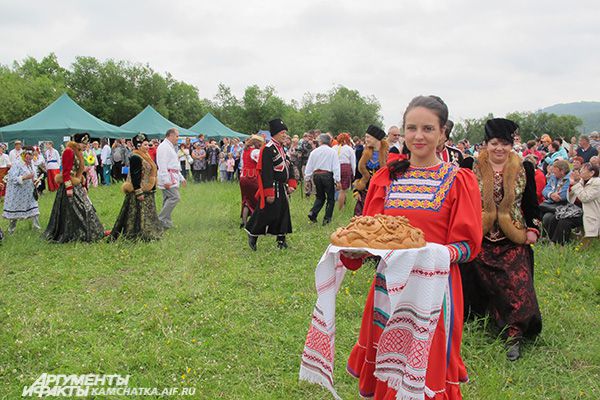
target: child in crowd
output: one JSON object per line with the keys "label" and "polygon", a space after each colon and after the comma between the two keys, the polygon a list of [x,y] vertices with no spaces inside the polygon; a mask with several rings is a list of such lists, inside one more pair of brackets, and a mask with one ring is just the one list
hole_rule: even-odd
{"label": "child in crowd", "polygon": [[224,183],[227,179],[227,164],[225,158],[225,153],[220,151],[219,156],[219,160],[218,164],[220,181]]}
{"label": "child in crowd", "polygon": [[227,177],[227,181],[232,181],[235,169],[235,159],[233,155],[230,151],[227,155],[226,166]]}

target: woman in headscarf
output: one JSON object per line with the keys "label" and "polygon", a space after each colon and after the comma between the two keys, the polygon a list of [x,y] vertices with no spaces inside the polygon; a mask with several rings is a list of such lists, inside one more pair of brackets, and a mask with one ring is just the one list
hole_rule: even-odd
{"label": "woman in headscarf", "polygon": [[473,262],[462,266],[465,310],[478,314],[489,313],[496,327],[507,339],[507,356],[512,362],[520,357],[520,346],[524,337],[535,337],[542,329],[541,317],[533,281],[533,250],[531,246],[539,237],[539,211],[536,193],[534,165],[527,161],[523,162],[517,154],[512,151],[514,137],[518,130],[518,125],[510,120],[495,117],[485,123],[485,144],[473,166],[473,170],[477,176],[481,193],[483,210],[483,241],[481,251]]}
{"label": "woman in headscarf", "polygon": [[132,142],[135,148],[129,159],[130,168],[126,181],[122,186],[125,197],[120,213],[111,232],[111,239],[116,239],[121,235],[128,239],[140,239],[146,241],[160,239],[163,232],[162,225],[158,218],[155,201],[155,196],[157,172],[157,167],[148,152],[149,143],[145,134],[141,133],[133,138]]}
{"label": "woman in headscarf", "polygon": [[56,176],[55,180],[60,185],[56,195],[48,226],[43,236],[50,241],[63,243],[73,241],[92,242],[101,239],[104,235],[104,229],[88,196],[87,191],[83,185],[83,177],[84,167],[83,150],[91,138],[87,132],[73,135],[73,140],[68,143],[62,155],[62,173]]}
{"label": "woman in headscarf", "polygon": [[36,167],[33,162],[33,148],[26,146],[20,156],[20,160],[13,165],[8,174],[8,178],[6,186],[6,195],[4,203],[3,217],[10,221],[8,232],[10,234],[14,233],[16,226],[18,220],[31,219],[33,228],[38,230],[41,229],[39,223],[39,211],[38,204],[35,192],[36,191],[35,182],[38,176]]}

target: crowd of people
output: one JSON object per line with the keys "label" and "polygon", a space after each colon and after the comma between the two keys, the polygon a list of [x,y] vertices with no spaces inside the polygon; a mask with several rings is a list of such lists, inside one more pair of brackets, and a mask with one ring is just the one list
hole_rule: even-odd
{"label": "crowd of people", "polygon": [[[292,137],[281,119],[269,121],[270,136],[252,134],[243,143],[237,139],[215,141],[202,136],[180,140],[178,129],[169,129],[161,142],[140,134],[129,140],[94,142],[87,133],[75,135],[60,154],[49,141],[44,149],[25,147],[18,141],[7,156],[0,146],[0,189],[5,196],[3,216],[10,221],[8,233],[13,233],[19,220],[31,219],[33,228],[40,230],[37,198],[44,189],[57,192],[44,238],[52,242],[114,240],[121,236],[128,239],[155,240],[173,226],[172,214],[180,199],[179,189],[190,179],[199,184],[206,181],[239,182],[241,194],[241,228],[245,228],[250,249],[257,252],[259,236],[274,235],[278,249],[288,249],[287,235],[293,232],[289,196],[300,186],[302,195],[316,197],[307,217],[314,224],[324,206],[323,225],[331,223],[337,201],[339,210],[348,204],[347,192],[352,190],[354,216],[383,214],[407,217],[411,224],[423,231],[426,241],[442,245],[448,252],[448,277],[443,304],[431,304],[424,333],[410,330],[419,324],[416,313],[407,313],[401,323],[390,317],[391,296],[386,285],[386,263],[365,251],[340,251],[339,263],[352,271],[374,260],[378,268],[366,301],[360,333],[347,364],[348,372],[359,379],[359,391],[363,396],[381,399],[395,398],[399,392],[417,391],[432,399],[461,399],[459,383],[469,379],[461,355],[463,321],[470,316],[489,315],[499,333],[506,338],[506,355],[511,362],[521,357],[523,340],[537,336],[542,331],[542,319],[534,287],[534,245],[540,238],[562,244],[579,235],[587,246],[600,235],[600,187],[598,150],[600,145],[598,134],[565,140],[545,134],[523,145],[517,123],[500,117],[486,121],[484,142],[472,145],[464,139],[453,145],[447,105],[438,96],[417,96],[406,108],[401,126],[391,126],[387,133],[380,127],[370,124],[361,137],[342,132],[336,135],[316,130]],[[91,187],[123,181],[124,202],[111,230],[104,229],[88,196]],[[310,328],[302,368],[328,377],[321,367],[331,361],[316,343],[316,331]],[[407,343],[385,356],[398,361],[394,367],[381,361],[378,344],[390,341]],[[417,307],[417,298],[408,296],[404,305],[409,310]],[[155,200],[156,189],[162,192],[162,209],[158,212]],[[416,380],[407,386],[406,375],[412,373]],[[416,364],[426,367],[415,373]]]}

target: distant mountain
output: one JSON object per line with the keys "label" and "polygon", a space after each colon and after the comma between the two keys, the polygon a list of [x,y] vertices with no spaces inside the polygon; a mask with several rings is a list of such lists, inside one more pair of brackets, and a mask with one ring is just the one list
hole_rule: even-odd
{"label": "distant mountain", "polygon": [[557,115],[573,115],[579,117],[583,122],[583,130],[585,133],[589,133],[593,131],[600,131],[600,102],[586,101],[572,103],[558,104],[544,108],[539,111],[549,113],[553,113]]}

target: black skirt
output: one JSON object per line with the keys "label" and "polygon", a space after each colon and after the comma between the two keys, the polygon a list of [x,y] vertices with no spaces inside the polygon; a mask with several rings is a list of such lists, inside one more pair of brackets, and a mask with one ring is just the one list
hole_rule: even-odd
{"label": "black skirt", "polygon": [[253,235],[263,235],[267,234],[276,235],[284,235],[292,232],[291,218],[288,199],[286,189],[283,183],[274,181],[275,199],[272,204],[265,202],[265,208],[257,207],[247,223],[246,228],[247,232]]}
{"label": "black skirt", "polygon": [[73,187],[73,196],[69,198],[66,193],[65,185],[61,184],[57,191],[48,226],[43,235],[46,240],[62,243],[74,241],[91,242],[99,240],[104,237],[104,229],[89,198],[82,185],[77,185]]}
{"label": "black skirt", "polygon": [[479,255],[470,263],[460,265],[463,287],[465,310],[465,317],[469,313],[477,315],[489,314],[495,323],[496,328],[505,335],[511,337],[534,337],[542,331],[542,320],[533,281],[533,251],[529,245],[518,245],[506,239],[499,242],[491,242],[484,239]]}
{"label": "black skirt", "polygon": [[148,192],[144,194],[144,201],[138,201],[134,193],[127,193],[124,200],[122,207],[111,233],[111,238],[116,239],[121,235],[126,239],[148,241],[160,239],[164,230],[158,218],[155,201],[155,192]]}

